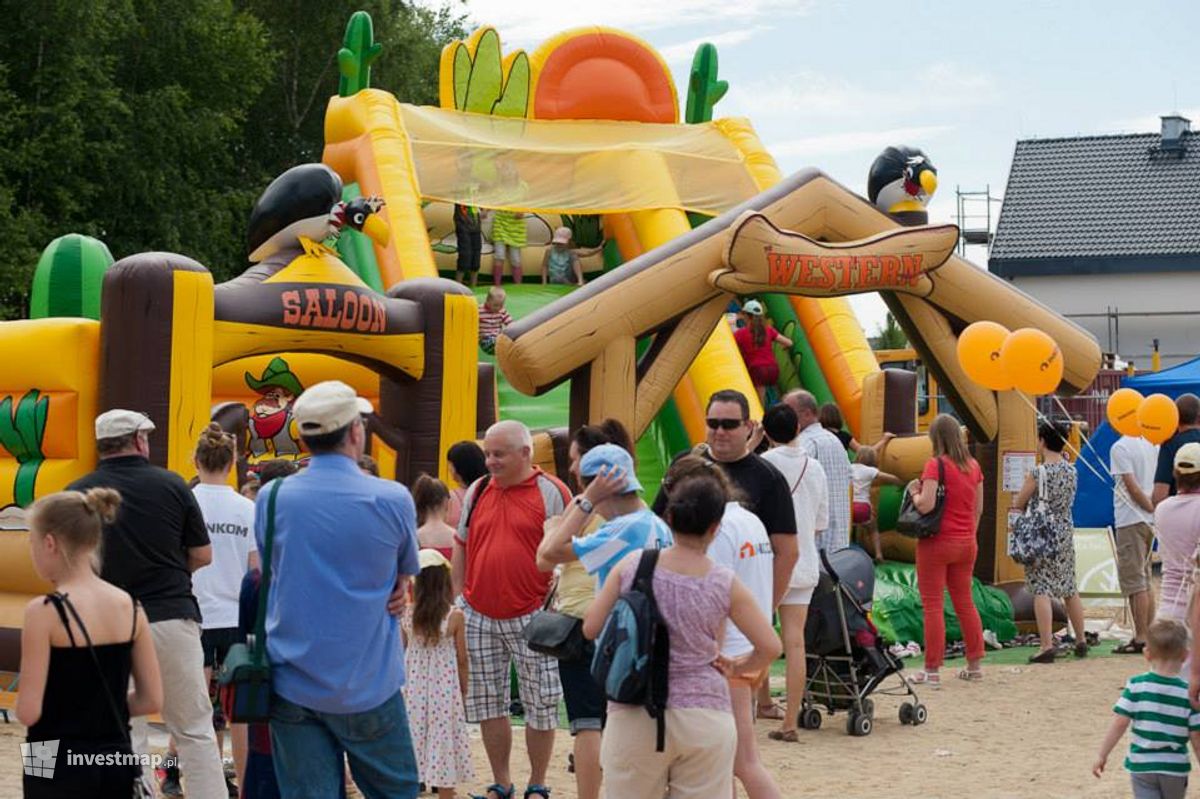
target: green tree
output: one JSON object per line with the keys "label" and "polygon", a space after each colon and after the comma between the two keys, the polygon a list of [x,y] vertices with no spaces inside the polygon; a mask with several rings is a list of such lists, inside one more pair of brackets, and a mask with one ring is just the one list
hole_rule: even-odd
{"label": "green tree", "polygon": [[877,325],[875,335],[872,339],[873,348],[878,350],[891,349],[903,349],[908,347],[908,341],[904,332],[891,312],[886,315],[884,323]]}

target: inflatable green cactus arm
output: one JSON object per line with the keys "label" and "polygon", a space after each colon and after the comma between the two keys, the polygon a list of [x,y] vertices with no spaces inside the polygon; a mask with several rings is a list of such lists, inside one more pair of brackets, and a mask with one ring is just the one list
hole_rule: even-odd
{"label": "inflatable green cactus arm", "polygon": [[531,75],[528,57],[523,51],[518,51],[511,56],[506,74],[499,36],[494,29],[487,28],[480,35],[473,58],[465,45],[455,50],[454,69],[455,104],[457,109],[477,113],[510,117],[525,117],[528,111]]}
{"label": "inflatable green cactus arm", "polygon": [[693,59],[689,80],[685,117],[685,121],[690,124],[696,124],[712,121],[714,106],[724,97],[729,87],[727,81],[717,79],[718,69],[718,60],[716,47],[708,42],[698,47]]}
{"label": "inflatable green cactus arm", "polygon": [[360,10],[351,15],[347,25],[342,48],[338,50],[337,58],[340,75],[339,86],[339,96],[348,97],[370,87],[370,65],[379,56],[383,45],[374,42],[372,20],[368,12]]}
{"label": "inflatable green cactus arm", "polygon": [[0,401],[0,444],[18,463],[13,489],[14,503],[25,508],[34,501],[34,497],[37,473],[45,459],[42,446],[48,412],[49,398],[39,396],[38,390],[34,389],[24,394],[13,413],[13,398],[9,396]]}

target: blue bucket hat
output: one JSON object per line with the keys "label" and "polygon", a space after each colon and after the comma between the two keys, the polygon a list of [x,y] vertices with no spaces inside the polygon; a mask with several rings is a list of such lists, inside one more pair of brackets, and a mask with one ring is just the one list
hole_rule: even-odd
{"label": "blue bucket hat", "polygon": [[584,454],[580,462],[580,474],[584,477],[595,477],[605,467],[614,467],[622,469],[625,473],[625,490],[621,493],[627,493],[631,491],[644,491],[637,479],[631,455],[622,447],[612,444],[603,444],[593,448]]}

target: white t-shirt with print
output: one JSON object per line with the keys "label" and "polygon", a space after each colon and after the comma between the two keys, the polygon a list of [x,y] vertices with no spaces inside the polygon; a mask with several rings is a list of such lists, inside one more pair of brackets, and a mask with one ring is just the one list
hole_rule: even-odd
{"label": "white t-shirt with print", "polygon": [[212,560],[210,564],[199,569],[192,576],[193,590],[201,610],[203,629],[237,628],[238,624],[239,596],[243,578],[246,573],[249,553],[256,551],[254,503],[227,485],[198,484],[193,491],[201,510],[212,547]]}
{"label": "white t-shirt with print", "polygon": [[783,474],[791,491],[797,529],[798,560],[793,570],[789,588],[806,589],[814,586],[818,583],[820,566],[816,535],[828,529],[830,522],[829,494],[827,475],[819,461],[794,442],[768,451],[762,455]]}
{"label": "white t-shirt with print", "polygon": [[1142,437],[1122,436],[1110,449],[1111,470],[1115,483],[1113,502],[1114,508],[1115,526],[1119,528],[1140,523],[1153,524],[1153,514],[1136,505],[1124,487],[1122,475],[1131,474],[1147,497],[1152,495],[1159,448]]}
{"label": "white t-shirt with print", "polygon": [[879,473],[879,469],[864,464],[854,463],[851,466],[852,501],[856,503],[870,503],[871,499],[870,495],[872,484]]}
{"label": "white t-shirt with print", "polygon": [[[719,528],[708,549],[708,555],[714,562],[732,569],[739,580],[746,586],[765,615],[770,618],[773,608],[773,552],[768,533],[758,517],[735,502],[730,502],[726,506]],[[727,621],[721,653],[730,658],[748,654],[754,647],[732,621]]]}

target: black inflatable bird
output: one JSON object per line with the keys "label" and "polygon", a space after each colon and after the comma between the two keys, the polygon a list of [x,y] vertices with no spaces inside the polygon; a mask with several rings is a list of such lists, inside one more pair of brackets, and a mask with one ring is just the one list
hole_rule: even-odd
{"label": "black inflatable bird", "polygon": [[390,236],[389,228],[379,214],[385,203],[377,197],[359,197],[347,202],[341,200],[343,184],[336,172],[324,164],[305,164],[289,169],[272,181],[257,201],[251,215],[248,233],[249,261],[257,264],[279,250],[294,247],[303,237],[317,243],[340,234],[346,226],[360,231],[382,246],[386,244]]}
{"label": "black inflatable bird", "polygon": [[921,150],[905,146],[886,148],[875,160],[870,169],[868,181],[868,199],[883,212],[890,214],[910,212],[924,212],[927,204],[937,187],[937,169]]}

